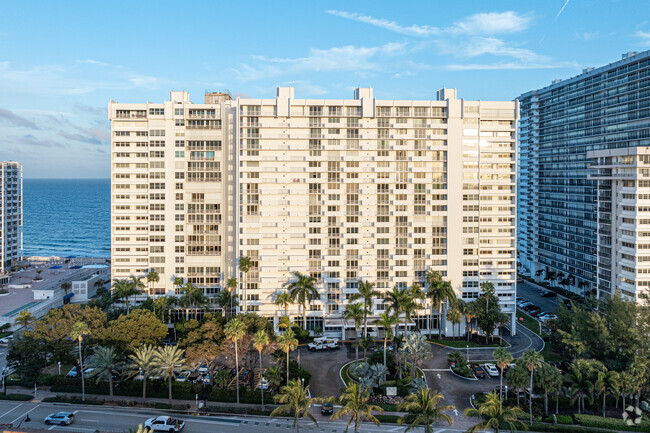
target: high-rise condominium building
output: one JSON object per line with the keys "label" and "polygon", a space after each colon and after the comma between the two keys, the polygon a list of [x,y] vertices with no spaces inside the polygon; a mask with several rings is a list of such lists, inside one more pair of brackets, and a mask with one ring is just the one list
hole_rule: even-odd
{"label": "high-rise condominium building", "polygon": [[[624,211],[617,208],[623,196],[617,194],[619,183],[616,176],[608,178],[607,169],[603,169],[604,158],[614,165],[637,158],[632,154],[602,153],[611,150],[650,146],[650,50],[640,53],[626,53],[620,61],[596,69],[592,68],[573,78],[556,81],[550,86],[523,94],[520,98],[521,118],[519,127],[518,238],[519,259],[526,273],[564,284],[579,293],[595,293],[605,296],[619,289],[629,296],[634,297],[634,278],[629,273],[619,274],[612,270],[621,266],[620,254],[633,255],[621,242],[630,243],[630,234],[621,237],[624,231],[633,231],[619,218],[630,218],[628,212],[634,212],[641,218],[648,209],[640,198],[634,206],[626,198]],[[642,231],[646,217],[635,222]],[[636,254],[641,256],[645,253],[638,249]],[[632,181],[626,172],[626,182]],[[627,190],[627,182],[623,192],[633,194]],[[636,234],[641,242],[641,231]]]}
{"label": "high-rise condominium building", "polygon": [[[307,329],[322,328],[326,333],[342,335],[344,307],[361,280],[375,282],[379,292],[423,282],[428,269],[437,270],[452,283],[458,297],[469,301],[479,296],[479,283],[492,281],[504,310],[514,317],[516,268],[515,151],[517,102],[465,101],[456,97],[456,90],[441,89],[435,101],[376,100],[371,88],[357,88],[351,100],[296,100],[293,88],[278,88],[275,99],[231,99],[227,94],[207,93],[204,104],[192,104],[186,92],[171,92],[170,100],[160,104],[109,103],[109,116],[112,122],[112,278],[123,278],[155,269],[161,278],[150,290],[151,295],[172,294],[179,288],[173,282],[178,276],[202,288],[208,297],[220,292],[229,276],[240,278],[241,309],[277,319],[285,312],[273,302],[296,272],[317,277],[318,295],[307,305]],[[429,310],[424,302],[410,325],[429,329]],[[244,275],[239,275],[238,258],[250,257],[253,267]],[[373,317],[388,308],[381,299],[374,300]],[[299,305],[291,305],[290,313],[300,323]],[[432,328],[439,326],[436,310]]]}
{"label": "high-rise condominium building", "polygon": [[22,227],[23,223],[22,210],[22,168],[18,162],[0,162],[0,277],[8,272],[12,264],[20,260],[22,253]]}

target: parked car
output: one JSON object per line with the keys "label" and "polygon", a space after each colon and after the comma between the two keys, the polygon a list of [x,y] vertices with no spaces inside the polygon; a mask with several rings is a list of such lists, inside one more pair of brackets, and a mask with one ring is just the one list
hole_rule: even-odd
{"label": "parked car", "polygon": [[474,373],[477,378],[485,378],[486,376],[485,372],[482,367],[478,364],[471,364],[471,367]]}
{"label": "parked car", "polygon": [[323,403],[321,409],[321,414],[324,415],[332,415],[333,413],[333,404],[331,403]]}
{"label": "parked car", "polygon": [[544,322],[557,319],[559,317],[555,314],[549,313],[543,315],[540,315],[538,318]]}
{"label": "parked car", "polygon": [[144,427],[150,429],[154,431],[163,431],[171,433],[180,432],[184,427],[185,422],[168,416],[157,416],[159,417],[147,419],[144,424]]}
{"label": "parked car", "polygon": [[[503,370],[503,374],[505,375],[509,369],[514,367],[516,365],[514,364],[507,364]],[[497,365],[497,368],[500,372],[501,370],[501,369],[500,365]]]}
{"label": "parked car", "polygon": [[522,309],[530,305],[532,305],[533,304],[527,301],[521,301],[517,303],[517,306]]}
{"label": "parked car", "polygon": [[[77,375],[77,369],[75,365],[67,374],[67,377],[76,377]],[[87,368],[85,369],[84,370],[84,376],[88,375],[88,374],[94,370],[94,368]]]}
{"label": "parked car", "polygon": [[493,377],[497,377],[499,376],[499,372],[495,364],[491,364],[489,363],[484,365],[485,370],[489,376]]}
{"label": "parked car", "polygon": [[269,387],[269,381],[264,378],[263,377],[257,387],[257,389],[263,390],[267,390]]}
{"label": "parked car", "polygon": [[531,316],[536,317],[537,317],[543,314],[549,314],[545,312],[544,312],[540,309],[536,309],[538,310],[532,310],[530,313]]}
{"label": "parked car", "polygon": [[198,367],[198,372],[201,374],[207,374],[208,372],[208,366],[205,364],[201,364],[199,368]]}
{"label": "parked car", "polygon": [[557,297],[557,293],[553,291],[545,290],[541,292],[541,297]]}
{"label": "parked car", "polygon": [[313,340],[313,342],[308,344],[308,350],[313,351],[311,352],[326,350],[336,350],[340,348],[338,345],[338,340],[332,338],[320,337]]}
{"label": "parked car", "polygon": [[62,426],[69,425],[73,423],[75,418],[73,413],[65,412],[61,412],[57,413],[51,414],[44,418],[44,422],[46,425],[57,424]]}
{"label": "parked car", "polygon": [[193,373],[190,371],[185,371],[179,374],[178,375],[175,380],[179,382],[187,382],[190,374]]}
{"label": "parked car", "polygon": [[522,308],[526,311],[530,311],[541,308],[536,305],[531,303],[532,304],[527,305],[524,307]]}

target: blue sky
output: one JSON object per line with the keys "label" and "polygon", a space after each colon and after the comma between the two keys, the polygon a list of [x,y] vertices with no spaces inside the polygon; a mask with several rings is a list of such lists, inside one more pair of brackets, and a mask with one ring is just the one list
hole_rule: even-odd
{"label": "blue sky", "polygon": [[618,60],[623,52],[650,49],[650,3],[643,1],[594,1],[576,0],[516,1],[461,1],[379,2],[375,1],[347,2],[224,2],[42,1],[4,2],[0,16],[0,160],[20,160],[24,165],[25,178],[109,178],[110,138],[106,109],[109,99],[121,102],[160,102],[168,98],[170,90],[188,90],[194,102],[202,102],[204,90],[229,89],[234,95],[273,98],[276,85],[295,86],[297,98],[351,98],[354,86],[372,86],[378,99],[433,99],[439,87],[457,87],[460,98],[507,101],[526,91],[548,85],[554,78],[569,78],[588,66],[600,66]]}

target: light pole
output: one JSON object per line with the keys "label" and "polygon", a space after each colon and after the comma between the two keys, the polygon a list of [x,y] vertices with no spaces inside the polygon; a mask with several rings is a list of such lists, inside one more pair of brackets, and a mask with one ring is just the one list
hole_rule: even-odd
{"label": "light pole", "polygon": [[79,352],[80,368],[81,375],[82,389],[82,401],[85,401],[85,385],[84,374],[83,361],[81,343],[82,345],[83,336],[81,333],[78,338],[78,348]]}
{"label": "light pole", "polygon": [[301,378],[302,388],[304,391],[304,378]]}
{"label": "light pole", "polygon": [[509,386],[505,385],[505,397],[507,401],[508,398],[508,387]]}
{"label": "light pole", "polygon": [[467,361],[469,364],[469,345],[466,345],[467,355]]}
{"label": "light pole", "polygon": [[58,374],[60,377],[61,373],[61,361],[58,361]]}

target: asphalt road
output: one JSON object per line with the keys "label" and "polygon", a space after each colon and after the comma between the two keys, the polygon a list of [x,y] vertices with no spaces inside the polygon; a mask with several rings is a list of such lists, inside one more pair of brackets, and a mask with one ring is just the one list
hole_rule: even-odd
{"label": "asphalt road", "polygon": [[517,284],[517,296],[540,307],[543,312],[553,313],[557,308],[562,298],[561,296],[553,297],[541,297],[542,290],[539,288],[525,281]]}
{"label": "asphalt road", "polygon": [[[0,424],[12,423],[15,427],[22,421],[24,427],[70,432],[93,433],[97,430],[113,432],[122,432],[143,422],[147,419],[164,413],[155,410],[133,409],[109,407],[76,406],[48,403],[34,403],[0,402]],[[284,419],[270,419],[266,417],[205,416],[179,415],[178,418],[186,421],[184,433],[202,433],[207,431],[217,433],[226,433],[236,431],[244,432],[293,431],[292,420]],[[318,428],[311,422],[301,421],[300,426],[309,431],[318,431],[330,433],[343,433],[346,421],[330,421],[318,414],[317,419],[319,423]],[[44,417],[51,413],[61,411],[75,412],[75,422],[69,426],[46,426],[43,422]],[[393,424],[382,425],[378,427],[368,423],[364,423],[361,432],[379,432],[402,431],[404,427],[399,427]],[[465,429],[448,428],[449,432],[460,433]],[[32,419],[29,423],[23,423],[27,414]]]}

